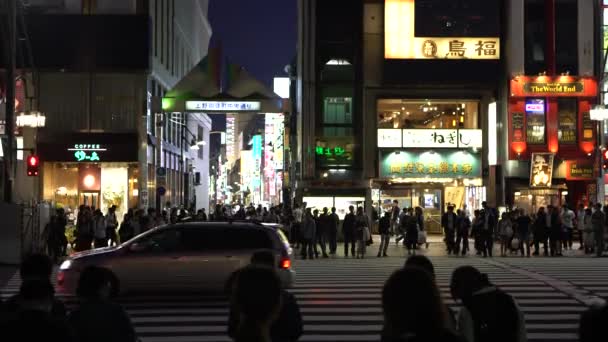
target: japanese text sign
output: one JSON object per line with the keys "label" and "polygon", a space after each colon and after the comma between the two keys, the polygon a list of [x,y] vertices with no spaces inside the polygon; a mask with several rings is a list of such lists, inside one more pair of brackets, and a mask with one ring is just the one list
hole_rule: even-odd
{"label": "japanese text sign", "polygon": [[472,178],[481,177],[481,164],[480,155],[462,151],[417,152],[403,151],[381,152],[380,159],[380,178],[408,177],[413,177],[417,178],[426,176],[444,178]]}
{"label": "japanese text sign", "polygon": [[547,187],[551,186],[553,171],[554,153],[533,153],[531,161],[530,180],[530,187]]}
{"label": "japanese text sign", "polygon": [[243,111],[259,111],[261,108],[261,102],[257,101],[186,101],[186,111],[224,111],[228,112]]}
{"label": "japanese text sign", "polygon": [[[402,143],[399,147],[395,144],[394,146],[379,145],[378,147],[393,147],[416,148],[481,148],[483,145],[482,131],[478,129],[402,129]],[[378,135],[380,136],[380,129]]]}

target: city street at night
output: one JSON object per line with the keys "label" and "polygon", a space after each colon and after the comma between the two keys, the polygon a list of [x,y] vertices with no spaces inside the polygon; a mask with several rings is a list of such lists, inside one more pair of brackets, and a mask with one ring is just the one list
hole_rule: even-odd
{"label": "city street at night", "polygon": [[[435,266],[438,285],[447,304],[456,311],[459,307],[450,296],[449,283],[451,272],[457,267],[463,265],[473,265],[489,275],[490,280],[515,297],[525,315],[529,341],[539,342],[562,341],[577,341],[578,318],[587,305],[597,301],[597,297],[608,297],[608,258],[599,259],[580,256],[577,250],[572,253],[578,257],[548,258],[544,257],[524,258],[518,256],[485,258],[473,256],[461,257],[446,257],[441,243],[432,243],[429,250],[422,250],[422,254],[429,255]],[[371,247],[368,257],[362,260],[343,257],[340,252],[335,258],[310,260],[298,260],[293,264],[297,274],[296,286],[290,290],[296,296],[303,315],[304,331],[301,341],[377,341],[382,325],[382,313],[380,298],[383,283],[394,270],[403,266],[405,251],[403,247],[391,244],[388,258],[375,257],[376,248]],[[166,293],[128,296],[119,300],[125,307],[131,316],[137,332],[144,342],[158,342],[231,341],[226,335],[228,303],[224,297],[195,294]],[[16,275],[0,293],[5,297],[18,291],[19,279]],[[75,298],[64,298],[69,305],[75,305]]]}
{"label": "city street at night", "polygon": [[0,0],[0,338],[22,342],[343,342],[608,342],[608,0]]}

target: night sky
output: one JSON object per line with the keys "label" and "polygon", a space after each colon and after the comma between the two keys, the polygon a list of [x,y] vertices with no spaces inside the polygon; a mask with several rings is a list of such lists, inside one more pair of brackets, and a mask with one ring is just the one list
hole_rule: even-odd
{"label": "night sky", "polygon": [[232,62],[241,65],[255,77],[267,85],[272,91],[272,79],[276,76],[285,76],[284,66],[290,63],[296,54],[297,28],[297,0],[209,0],[209,19],[213,30],[212,45],[221,40],[223,55],[229,57]]}

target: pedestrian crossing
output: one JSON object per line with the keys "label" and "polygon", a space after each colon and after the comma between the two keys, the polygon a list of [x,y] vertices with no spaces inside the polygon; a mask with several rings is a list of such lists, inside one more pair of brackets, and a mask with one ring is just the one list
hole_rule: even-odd
{"label": "pedestrian crossing", "polygon": [[[605,296],[608,292],[608,259],[570,258],[490,258],[437,256],[431,258],[436,268],[437,281],[446,303],[455,310],[459,308],[451,298],[448,285],[451,273],[457,266],[472,265],[489,275],[490,280],[515,297],[525,315],[529,340],[537,342],[546,341],[576,341],[579,316],[587,307],[578,295],[595,296]],[[296,286],[291,290],[298,300],[303,316],[305,327],[301,341],[350,341],[355,342],[378,341],[382,323],[382,312],[380,301],[382,285],[392,272],[403,265],[404,259],[399,257],[380,258],[370,257],[362,260],[339,258],[308,260],[294,260],[294,267],[297,273]],[[227,303],[223,297],[197,294],[143,294],[120,299],[130,315],[143,342],[173,341],[178,342],[203,341],[230,341],[226,335]],[[17,292],[20,280],[15,276],[0,293],[4,297]],[[65,298],[69,307],[75,304],[74,298]]]}

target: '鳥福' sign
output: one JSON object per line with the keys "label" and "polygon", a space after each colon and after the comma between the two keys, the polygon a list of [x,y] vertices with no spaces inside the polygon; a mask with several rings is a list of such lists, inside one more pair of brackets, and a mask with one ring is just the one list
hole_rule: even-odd
{"label": "'\u9ce5\u798f' sign", "polygon": [[401,151],[385,152],[381,151],[380,160],[380,177],[385,178],[416,178],[429,176],[439,178],[470,178],[481,177],[481,166],[480,155],[465,151],[414,152],[399,150]]}

